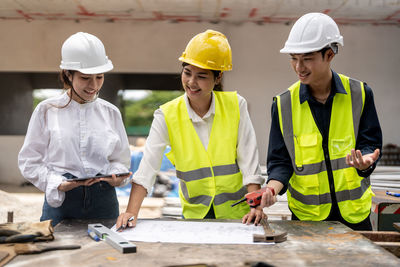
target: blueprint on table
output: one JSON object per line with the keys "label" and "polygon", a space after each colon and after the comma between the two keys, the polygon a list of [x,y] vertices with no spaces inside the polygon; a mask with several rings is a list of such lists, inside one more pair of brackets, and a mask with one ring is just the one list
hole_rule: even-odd
{"label": "blueprint on table", "polygon": [[[197,222],[180,220],[181,221],[157,220],[138,220],[135,228],[126,229],[118,234],[126,239],[132,241],[155,242],[178,243],[190,243],[213,244],[261,244],[253,242],[253,234],[264,234],[264,230],[262,226],[247,225],[239,222],[217,222],[201,221]],[[111,229],[115,230],[115,226]]]}

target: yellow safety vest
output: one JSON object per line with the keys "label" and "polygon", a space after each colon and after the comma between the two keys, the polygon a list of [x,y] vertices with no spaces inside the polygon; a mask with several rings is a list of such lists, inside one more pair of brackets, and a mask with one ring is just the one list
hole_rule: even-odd
{"label": "yellow safety vest", "polygon": [[196,132],[188,113],[183,95],[161,106],[168,130],[171,147],[171,151],[166,155],[176,167],[177,176],[180,180],[180,187],[179,194],[183,210],[183,216],[187,219],[203,219],[213,204],[216,219],[241,219],[250,209],[245,202],[231,208],[230,205],[243,198],[247,191],[243,184],[242,174],[237,164],[237,143],[240,115],[237,92],[214,92],[215,102],[215,114],[207,150],[206,150]]}
{"label": "yellow safety vest", "polygon": [[371,207],[371,200],[373,193],[371,189],[369,177],[365,178],[359,176],[355,168],[346,165],[346,155],[355,147],[361,115],[364,106],[365,96],[363,83],[340,74],[339,76],[347,94],[335,94],[332,106],[328,145],[329,155],[325,155],[322,146],[322,136],[315,122],[307,100],[300,104],[300,82],[293,84],[288,90],[276,97],[281,131],[294,168],[294,173],[290,179],[287,192],[289,207],[300,220],[307,220],[318,221],[326,219],[330,212],[332,205],[327,169],[327,161],[330,161],[334,183],[335,193],[341,215],[348,223],[359,223],[369,215]]}

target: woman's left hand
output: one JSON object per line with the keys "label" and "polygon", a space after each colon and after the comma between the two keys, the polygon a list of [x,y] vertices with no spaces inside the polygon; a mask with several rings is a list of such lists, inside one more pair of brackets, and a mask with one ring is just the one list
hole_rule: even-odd
{"label": "woman's left hand", "polygon": [[118,177],[114,174],[113,173],[111,178],[107,178],[103,177],[98,180],[103,181],[104,181],[109,183],[111,186],[116,187],[120,186],[123,181],[127,178],[131,176],[132,172],[131,172],[127,175]]}
{"label": "woman's left hand", "polygon": [[243,217],[242,219],[242,223],[245,224],[251,224],[254,219],[254,224],[257,226],[260,222],[261,219],[267,218],[267,215],[265,214],[260,206],[259,206],[255,208],[251,208],[250,212]]}

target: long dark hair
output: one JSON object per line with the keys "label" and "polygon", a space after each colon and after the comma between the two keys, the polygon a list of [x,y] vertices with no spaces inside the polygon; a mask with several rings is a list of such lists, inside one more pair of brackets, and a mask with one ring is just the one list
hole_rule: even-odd
{"label": "long dark hair", "polygon": [[[213,90],[216,91],[223,91],[222,78],[221,78],[220,82],[214,86]],[[215,70],[211,70],[213,74],[214,78],[215,81],[219,75],[220,75],[221,71]],[[185,62],[182,63],[182,67],[183,68],[188,65],[191,65]],[[182,76],[183,69],[182,69],[181,73]]]}
{"label": "long dark hair", "polygon": [[74,70],[61,70],[60,74],[59,75],[60,82],[63,84],[63,88],[64,90],[68,90],[71,89],[70,91],[69,100],[65,105],[61,106],[55,106],[53,107],[60,108],[64,108],[68,106],[71,103],[72,99],[72,95],[74,92],[73,88],[72,90],[73,84],[72,86],[72,81],[70,81],[66,73],[68,72],[69,73],[73,76],[75,72]]}

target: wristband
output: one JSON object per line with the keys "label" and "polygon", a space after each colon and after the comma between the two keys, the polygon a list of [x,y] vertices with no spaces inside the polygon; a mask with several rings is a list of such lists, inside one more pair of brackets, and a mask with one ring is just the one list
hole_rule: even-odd
{"label": "wristband", "polygon": [[360,172],[365,173],[373,169],[374,168],[374,164],[371,164],[369,167],[363,170],[359,170]]}
{"label": "wristband", "polygon": [[274,197],[275,195],[275,191],[273,187],[267,187],[272,193]]}

